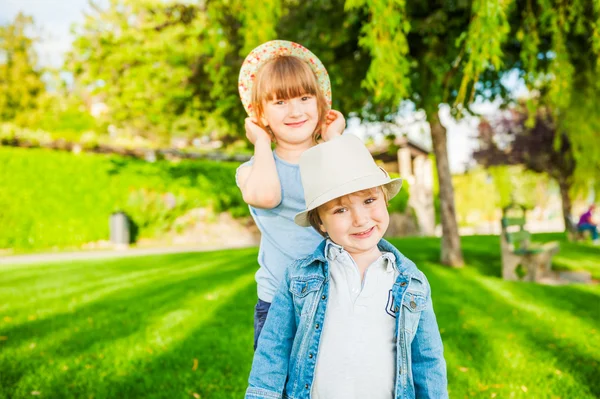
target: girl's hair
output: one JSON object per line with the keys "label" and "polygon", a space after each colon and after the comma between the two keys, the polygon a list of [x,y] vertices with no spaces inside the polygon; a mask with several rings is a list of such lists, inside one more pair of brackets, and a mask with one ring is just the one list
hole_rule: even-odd
{"label": "girl's hair", "polygon": [[[308,94],[313,96],[317,99],[318,115],[319,119],[313,137],[315,144],[321,137],[321,126],[325,121],[329,108],[324,94],[320,88],[315,74],[309,65],[301,59],[293,56],[280,56],[266,62],[257,72],[252,90],[252,106],[259,125],[266,130],[261,121],[264,115],[263,102],[277,99],[286,100]],[[273,132],[269,130],[268,130],[274,139]]]}
{"label": "girl's hair", "polygon": [[[328,235],[320,229],[321,224],[322,226],[322,221],[319,215],[318,210],[322,205],[321,206],[311,210],[307,214],[307,218],[311,226],[321,235],[325,238],[328,238]],[[359,191],[360,193],[365,192],[371,192],[380,188],[383,194],[386,205],[388,205],[388,189],[384,186],[380,186],[368,189]]]}

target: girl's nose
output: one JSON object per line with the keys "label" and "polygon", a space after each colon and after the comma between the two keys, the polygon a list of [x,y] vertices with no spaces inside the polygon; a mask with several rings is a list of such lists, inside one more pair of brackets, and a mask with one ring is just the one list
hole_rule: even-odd
{"label": "girl's nose", "polygon": [[289,106],[288,111],[290,116],[297,116],[301,114],[301,104],[298,99],[293,99],[289,101]]}

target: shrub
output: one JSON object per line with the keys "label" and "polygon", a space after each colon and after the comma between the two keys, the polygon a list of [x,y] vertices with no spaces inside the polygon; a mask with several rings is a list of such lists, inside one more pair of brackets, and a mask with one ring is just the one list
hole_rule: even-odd
{"label": "shrub", "polygon": [[184,161],[177,163],[162,161],[150,163],[140,160],[109,155],[83,154],[77,155],[43,149],[28,149],[0,147],[0,244],[0,248],[12,248],[18,250],[73,247],[85,243],[109,238],[108,220],[111,213],[121,209],[130,216],[138,227],[141,238],[154,236],[169,229],[173,220],[190,209],[197,207],[210,207],[217,212],[229,210],[235,216],[248,215],[247,208],[235,183],[235,163],[207,161]]}

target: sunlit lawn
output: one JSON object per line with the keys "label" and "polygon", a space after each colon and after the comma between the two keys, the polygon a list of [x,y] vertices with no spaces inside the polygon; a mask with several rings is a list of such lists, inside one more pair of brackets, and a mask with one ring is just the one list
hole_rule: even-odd
{"label": "sunlit lawn", "polygon": [[[132,258],[117,260],[19,266],[0,266],[0,398],[239,398],[243,396],[252,356],[252,311],[256,299],[254,278],[256,249]],[[393,241],[401,251],[413,259],[426,274],[432,284],[434,304],[445,346],[451,397],[512,398],[594,398],[600,396],[600,286],[542,286],[526,283],[501,281],[498,237],[463,237],[463,246],[468,266],[461,270],[451,270],[438,265],[439,240],[414,238]],[[564,268],[583,267],[600,276],[600,249],[588,245],[564,244],[555,264]]]}

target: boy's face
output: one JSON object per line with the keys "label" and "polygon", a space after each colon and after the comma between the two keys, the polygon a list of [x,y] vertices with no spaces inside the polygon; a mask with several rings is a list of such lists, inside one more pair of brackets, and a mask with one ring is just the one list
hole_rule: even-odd
{"label": "boy's face", "polygon": [[322,231],[327,233],[332,241],[341,246],[352,255],[372,250],[382,238],[389,225],[389,215],[385,198],[381,188],[376,188],[353,193],[330,201],[318,208],[318,213],[322,223],[320,227]]}
{"label": "boy's face", "polygon": [[312,134],[316,129],[319,119],[319,115],[316,97],[308,94],[303,96],[285,100],[277,99],[263,102],[264,113],[262,122],[264,126],[269,126],[278,142],[284,142],[292,144],[304,143],[308,140],[312,140]]}

